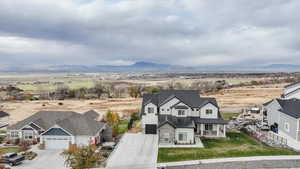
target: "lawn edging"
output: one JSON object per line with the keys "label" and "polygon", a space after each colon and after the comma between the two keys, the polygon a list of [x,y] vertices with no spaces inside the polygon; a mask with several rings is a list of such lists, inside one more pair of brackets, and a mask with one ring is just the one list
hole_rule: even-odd
{"label": "lawn edging", "polygon": [[228,158],[223,158],[209,159],[197,160],[185,161],[173,162],[159,163],[158,162],[157,167],[166,167],[184,166],[197,165],[204,164],[219,163],[238,162],[244,162],[263,161],[284,160],[300,160],[300,155],[284,155],[282,156],[258,156],[246,157]]}

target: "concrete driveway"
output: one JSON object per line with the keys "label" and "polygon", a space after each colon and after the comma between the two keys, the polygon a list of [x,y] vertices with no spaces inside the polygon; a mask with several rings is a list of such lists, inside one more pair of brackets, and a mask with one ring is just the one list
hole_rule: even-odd
{"label": "concrete driveway", "polygon": [[64,160],[62,156],[59,154],[63,151],[55,150],[41,150],[33,149],[34,152],[38,153],[38,157],[31,161],[30,160],[26,160],[21,164],[19,166],[11,167],[14,169],[67,169],[64,165]]}
{"label": "concrete driveway", "polygon": [[138,168],[145,169],[152,169],[156,168],[157,159],[158,151],[158,136],[156,135],[147,135],[140,133],[135,134],[127,133],[122,137],[122,139],[121,140],[114,151],[110,156],[107,162],[107,168],[118,169],[140,169]]}

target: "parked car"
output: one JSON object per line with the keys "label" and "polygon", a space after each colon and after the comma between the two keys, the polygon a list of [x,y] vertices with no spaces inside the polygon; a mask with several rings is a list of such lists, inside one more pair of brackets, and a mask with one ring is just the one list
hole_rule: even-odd
{"label": "parked car", "polygon": [[7,153],[2,155],[0,159],[0,163],[10,164],[8,165],[13,166],[21,164],[23,160],[24,162],[25,158],[23,155],[18,155],[17,153],[13,152],[11,153]]}

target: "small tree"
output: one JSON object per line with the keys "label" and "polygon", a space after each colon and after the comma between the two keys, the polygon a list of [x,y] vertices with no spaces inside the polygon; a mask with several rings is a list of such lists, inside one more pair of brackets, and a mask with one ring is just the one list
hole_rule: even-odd
{"label": "small tree", "polygon": [[30,145],[29,141],[20,141],[20,143],[18,144],[21,150],[21,151],[25,151],[29,150],[31,143]]}
{"label": "small tree", "polygon": [[68,150],[66,150],[62,153],[62,157],[63,155],[65,159],[65,164],[66,166],[71,168],[72,169],[88,169],[95,168],[103,158],[101,154],[96,151],[97,149],[98,148],[94,145],[82,146],[71,145]]}
{"label": "small tree", "polygon": [[118,114],[116,113],[111,112],[113,111],[108,110],[108,112],[106,114],[106,121],[112,124],[115,124],[119,122],[120,118]]}
{"label": "small tree", "polygon": [[98,100],[100,97],[101,99],[102,94],[106,93],[105,92],[105,84],[104,86],[102,82],[96,82],[94,86],[94,91],[97,95]]}

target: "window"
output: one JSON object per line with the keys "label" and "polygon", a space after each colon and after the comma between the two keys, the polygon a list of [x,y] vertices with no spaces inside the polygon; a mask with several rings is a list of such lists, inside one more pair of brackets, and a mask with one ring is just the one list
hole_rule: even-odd
{"label": "window", "polygon": [[170,109],[167,109],[168,112]]}
{"label": "window", "polygon": [[289,123],[285,122],[284,124],[284,128],[288,133],[289,131],[289,126],[290,128]]}
{"label": "window", "polygon": [[24,132],[24,138],[25,140],[29,140],[33,139],[33,133],[31,132]]}
{"label": "window", "polygon": [[185,110],[178,110],[178,116],[184,116],[185,114]]}
{"label": "window", "polygon": [[179,141],[186,141],[187,139],[187,133],[179,133]]}
{"label": "window", "polygon": [[211,109],[206,109],[206,115],[210,115],[213,114],[213,110]]}
{"label": "window", "polygon": [[164,111],[163,107],[161,110],[162,111]]}
{"label": "window", "polygon": [[148,109],[148,113],[154,113],[154,108],[153,107],[149,107]]}
{"label": "window", "polygon": [[205,124],[205,130],[211,130],[209,131],[213,130],[213,125],[211,124]]}
{"label": "window", "polygon": [[12,131],[10,134],[12,138],[18,138],[19,136],[19,132],[17,131]]}

